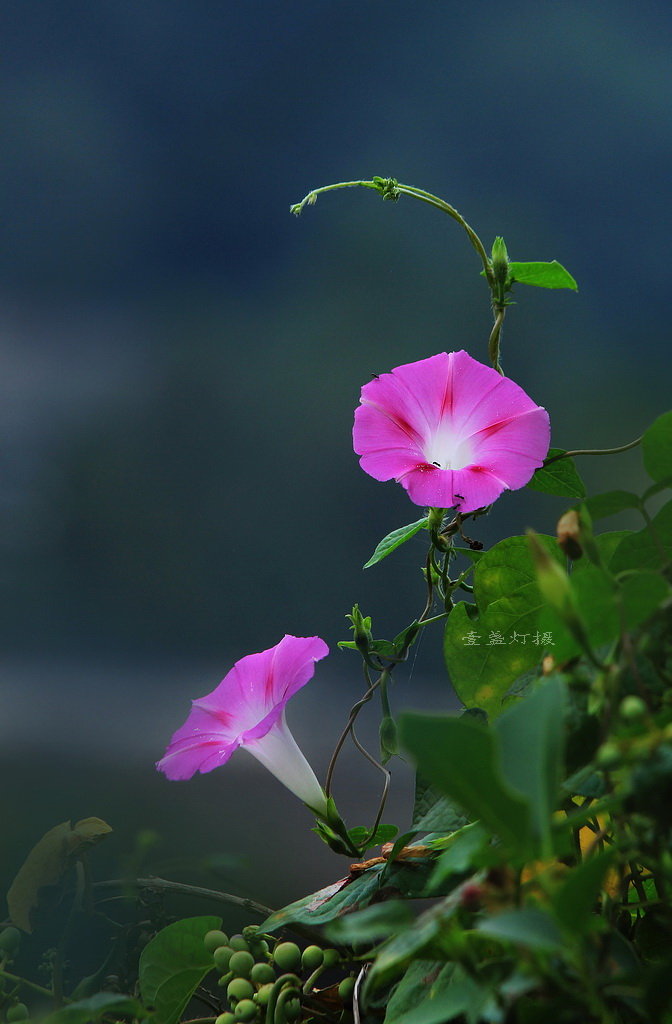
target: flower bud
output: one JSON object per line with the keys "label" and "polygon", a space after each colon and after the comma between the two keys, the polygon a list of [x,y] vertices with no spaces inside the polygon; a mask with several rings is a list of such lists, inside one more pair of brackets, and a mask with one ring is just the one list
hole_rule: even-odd
{"label": "flower bud", "polygon": [[507,249],[504,240],[501,236],[497,236],[494,240],[491,252],[491,262],[493,275],[498,284],[505,287],[508,283],[509,271],[509,261]]}
{"label": "flower bud", "polygon": [[557,540],[559,545],[563,551],[570,559],[576,560],[583,556],[583,549],[580,542],[581,526],[579,516],[576,510],[571,509],[559,519],[557,526]]}

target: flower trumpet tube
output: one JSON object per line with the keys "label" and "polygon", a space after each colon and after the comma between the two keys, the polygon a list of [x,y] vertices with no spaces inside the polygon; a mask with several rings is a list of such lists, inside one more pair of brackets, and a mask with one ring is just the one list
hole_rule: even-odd
{"label": "flower trumpet tube", "polygon": [[550,443],[550,423],[547,411],[534,403],[518,384],[468,355],[465,351],[440,354],[395,368],[366,384],[361,391],[360,405],[355,413],[353,444],[363,470],[379,481],[396,480],[407,490],[410,500],[418,505],[469,512],[491,504],[504,490],[522,488],[542,464]]}
{"label": "flower trumpet tube", "polygon": [[327,797],[290,731],[285,718],[285,707],[289,699],[313,677],[315,663],[329,653],[326,643],[318,637],[305,638],[286,635],[275,647],[241,658],[211,694],[193,701],[191,711],[185,723],[173,736],[163,757],[156,765],[171,780],[189,779],[197,772],[205,773],[227,762],[238,747],[245,749],[258,760],[319,817],[326,818],[328,814]]}

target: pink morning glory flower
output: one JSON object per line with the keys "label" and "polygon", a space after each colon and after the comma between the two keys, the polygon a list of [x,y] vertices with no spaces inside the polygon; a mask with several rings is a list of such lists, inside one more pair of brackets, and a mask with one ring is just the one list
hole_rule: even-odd
{"label": "pink morning glory flower", "polygon": [[395,368],[366,384],[361,391],[360,405],[355,413],[353,444],[363,470],[379,481],[394,479],[403,485],[414,504],[468,512],[492,503],[504,490],[522,488],[542,464],[550,443],[550,426],[548,412],[534,403],[518,384],[477,361],[464,351],[440,354]]}
{"label": "pink morning glory flower", "polygon": [[226,763],[237,748],[242,747],[255,757],[301,800],[320,815],[326,814],[326,797],[313,771],[292,736],[285,719],[285,707],[290,697],[308,682],[314,674],[314,663],[328,655],[328,646],[318,637],[305,638],[286,635],[275,647],[241,658],[211,694],[193,701],[191,711],[185,723],[173,736],[164,756],[156,765],[171,780],[189,779],[198,771],[204,773]]}

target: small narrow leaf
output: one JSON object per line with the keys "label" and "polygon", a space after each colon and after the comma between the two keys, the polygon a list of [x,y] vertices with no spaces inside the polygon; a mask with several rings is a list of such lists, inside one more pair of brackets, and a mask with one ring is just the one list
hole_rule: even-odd
{"label": "small narrow leaf", "polygon": [[512,281],[519,283],[553,289],[566,288],[573,290],[578,290],[577,283],[570,273],[559,263],[554,260],[550,262],[510,262],[509,271]]}
{"label": "small narrow leaf", "polygon": [[476,926],[476,930],[492,938],[533,949],[553,951],[562,947],[562,936],[553,918],[541,910],[531,907],[522,909],[505,911],[493,917],[486,918]]}
{"label": "small narrow leaf", "polygon": [[417,534],[422,529],[426,529],[428,521],[427,516],[413,523],[395,530],[390,533],[380,541],[371,557],[363,566],[364,570],[376,564],[393,552],[397,548]]}
{"label": "small narrow leaf", "polygon": [[[586,493],[585,487],[571,457],[553,460],[548,466],[543,466],[537,469],[527,485],[528,488],[553,495],[581,499],[585,497]],[[565,450],[560,448],[550,448],[548,453],[547,458],[563,454]]]}

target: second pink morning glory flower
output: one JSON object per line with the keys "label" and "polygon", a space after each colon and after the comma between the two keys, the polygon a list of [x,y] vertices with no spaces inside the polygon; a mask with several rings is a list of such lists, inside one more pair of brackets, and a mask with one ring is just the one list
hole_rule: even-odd
{"label": "second pink morning glory flower", "polygon": [[440,354],[395,368],[366,384],[361,391],[360,405],[355,413],[353,444],[363,470],[379,481],[394,479],[402,484],[415,504],[427,507],[452,508],[466,513],[490,504],[505,490],[522,488],[542,464],[550,444],[549,414],[532,400],[518,384],[472,358],[466,351]]}
{"label": "second pink morning glory flower", "polygon": [[173,736],[164,756],[156,766],[172,780],[190,779],[196,772],[204,773],[226,763],[237,748],[242,747],[255,757],[301,800],[320,815],[327,814],[327,799],[312,769],[292,736],[285,719],[285,707],[289,699],[313,677],[315,662],[329,654],[327,644],[318,637],[299,637],[285,635],[279,643],[270,649],[241,658],[211,694],[193,701],[187,721]]}

